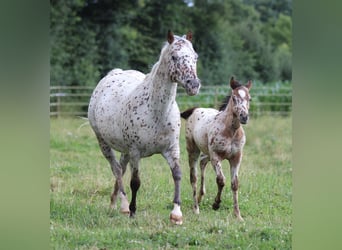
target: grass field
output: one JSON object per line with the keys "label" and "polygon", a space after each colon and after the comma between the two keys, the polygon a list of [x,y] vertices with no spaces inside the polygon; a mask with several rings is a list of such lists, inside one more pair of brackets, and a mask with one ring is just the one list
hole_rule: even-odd
{"label": "grass field", "polygon": [[[239,201],[241,214],[245,221],[239,223],[234,217],[232,211],[232,195],[230,190],[228,162],[224,162],[224,171],[227,181],[223,193],[221,207],[215,212],[211,207],[217,190],[214,172],[211,166],[207,168],[206,188],[207,192],[200,206],[200,215],[195,215],[192,211],[192,193],[190,184],[183,125],[181,140],[181,157],[182,175],[181,192],[184,225],[179,226],[171,225],[169,221],[169,214],[172,209],[172,203],[174,187],[171,172],[166,162],[159,154],[142,160],[140,169],[141,185],[137,198],[137,213],[134,219],[123,216],[118,210],[110,211],[109,205],[114,179],[108,163],[102,155],[89,125],[81,126],[85,121],[77,118],[51,119],[50,138],[50,238],[52,249],[227,249],[291,249],[292,229],[292,166],[291,161],[292,143],[291,118],[271,117],[260,117],[252,120],[245,126],[247,140],[239,176]],[[124,177],[126,191],[130,200],[129,169]]]}

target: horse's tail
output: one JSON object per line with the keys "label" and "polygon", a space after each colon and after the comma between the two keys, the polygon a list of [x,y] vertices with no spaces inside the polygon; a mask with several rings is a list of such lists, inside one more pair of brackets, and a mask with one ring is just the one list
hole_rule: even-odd
{"label": "horse's tail", "polygon": [[192,107],[194,108],[190,108],[186,110],[180,114],[182,118],[187,119],[189,118],[187,117],[190,117],[193,112],[197,107]]}

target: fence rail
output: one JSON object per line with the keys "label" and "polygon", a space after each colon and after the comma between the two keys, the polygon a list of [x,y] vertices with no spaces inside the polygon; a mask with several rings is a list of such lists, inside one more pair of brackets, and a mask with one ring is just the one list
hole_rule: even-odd
{"label": "fence rail", "polygon": [[[292,88],[287,86],[274,86],[270,87],[264,86],[258,86],[252,88],[250,93],[252,98],[250,105],[250,112],[251,116],[270,115],[277,115],[286,116],[290,114],[292,110]],[[50,117],[71,116],[87,116],[87,110],[90,97],[94,88],[95,87],[65,86],[50,86]],[[227,86],[202,86],[199,94],[195,96],[187,96],[183,88],[178,88],[177,101],[181,111],[194,106],[218,108],[224,98],[228,93]]]}

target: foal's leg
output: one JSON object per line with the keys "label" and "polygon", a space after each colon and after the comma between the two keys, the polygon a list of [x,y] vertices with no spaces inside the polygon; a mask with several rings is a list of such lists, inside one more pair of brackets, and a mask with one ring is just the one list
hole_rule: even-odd
{"label": "foal's leg", "polygon": [[[197,164],[198,158],[200,154],[200,151],[196,146],[192,145],[191,147],[187,147],[189,164],[190,170],[190,181],[193,191],[193,199],[194,203],[193,210],[195,214],[199,214],[199,209],[197,197]],[[192,150],[189,149],[191,148]]]}
{"label": "foal's leg", "polygon": [[201,182],[200,191],[198,195],[198,203],[200,203],[202,199],[206,192],[205,187],[205,169],[207,164],[209,160],[209,156],[205,155],[202,155],[201,158],[200,162],[201,174]]}
{"label": "foal's leg", "polygon": [[121,200],[121,208],[120,210],[122,213],[129,214],[129,209],[128,202],[126,194],[124,190],[122,179],[123,174],[123,170],[120,165],[115,158],[115,156],[112,150],[108,144],[103,140],[103,138],[97,135],[97,137],[101,151],[110,164],[113,173],[116,179],[116,183],[115,184],[113,193],[111,196],[111,208],[115,208],[115,202],[118,191],[119,192]]}
{"label": "foal's leg", "polygon": [[[115,181],[114,190],[111,196],[111,207],[113,210],[116,206],[116,202],[119,189],[118,181],[116,179]],[[129,159],[129,158],[128,154],[126,154],[122,153],[120,159],[120,165],[122,169],[122,175],[123,177],[126,171],[127,166]],[[124,206],[127,207],[127,205]]]}
{"label": "foal's leg", "polygon": [[172,174],[174,182],[175,189],[174,190],[174,200],[173,198],[174,207],[170,214],[170,221],[175,224],[180,225],[183,223],[182,214],[180,206],[181,205],[180,192],[181,170],[179,162],[179,153],[180,151],[178,146],[177,146],[172,149],[168,151],[163,153],[164,158],[166,159],[170,167]]}
{"label": "foal's leg", "polygon": [[215,201],[212,206],[213,209],[216,210],[220,207],[221,199],[221,195],[223,188],[225,185],[225,177],[222,170],[221,161],[217,157],[213,157],[213,159],[211,159],[211,162],[213,166],[216,173],[216,181],[218,189],[217,195],[215,199]]}
{"label": "foal's leg", "polygon": [[241,216],[238,203],[238,188],[239,184],[238,179],[238,174],[242,157],[242,152],[238,152],[233,158],[229,159],[230,164],[231,180],[231,188],[233,195],[234,213],[238,220],[243,221],[243,219]]}

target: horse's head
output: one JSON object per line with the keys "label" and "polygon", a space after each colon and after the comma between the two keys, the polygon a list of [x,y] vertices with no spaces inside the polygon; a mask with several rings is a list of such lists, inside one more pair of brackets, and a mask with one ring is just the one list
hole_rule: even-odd
{"label": "horse's head", "polygon": [[250,88],[252,87],[252,83],[250,79],[246,85],[242,85],[232,77],[230,81],[230,85],[232,89],[232,96],[233,108],[233,112],[239,119],[240,123],[245,124],[248,122],[249,116],[248,111],[249,113],[249,103],[251,99],[249,92]]}
{"label": "horse's head", "polygon": [[185,88],[187,95],[194,95],[198,94],[201,85],[196,72],[196,66],[198,55],[194,50],[191,42],[192,38],[192,33],[188,32],[186,36],[182,37],[174,36],[170,30],[167,36],[168,43],[170,48],[167,56],[168,66],[169,75],[171,80],[178,83]]}

